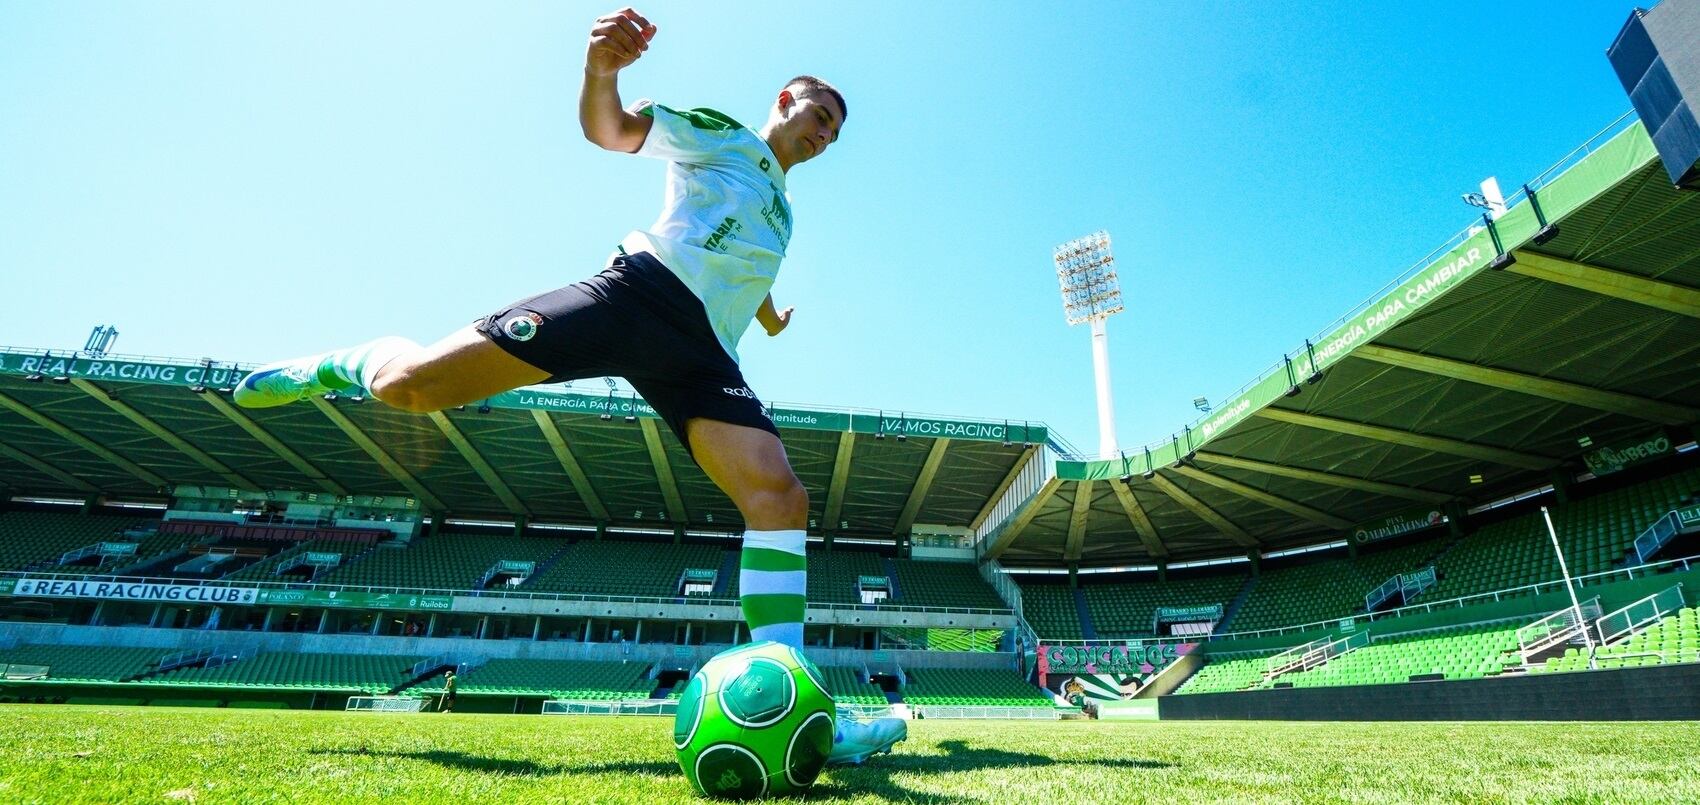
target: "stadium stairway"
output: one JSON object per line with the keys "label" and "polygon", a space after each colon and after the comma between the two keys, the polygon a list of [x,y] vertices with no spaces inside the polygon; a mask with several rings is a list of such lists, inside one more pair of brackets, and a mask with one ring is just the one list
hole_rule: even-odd
{"label": "stadium stairway", "polygon": [[712,593],[715,598],[727,598],[734,585],[734,580],[740,571],[740,551],[727,550],[723,552],[721,563]]}
{"label": "stadium stairway", "polygon": [[567,558],[576,542],[567,542],[540,562],[521,586],[523,590],[528,587],[534,579],[542,576]]}
{"label": "stadium stairway", "polygon": [[1239,591],[1226,607],[1222,618],[1215,628],[1215,632],[1221,633],[1229,630],[1232,621],[1251,594],[1259,578],[1256,574],[1248,574]]}
{"label": "stadium stairway", "polygon": [[1074,603],[1079,621],[1083,638],[1089,640],[1096,640],[1098,636],[1092,619],[1084,590],[1078,587],[1072,589]]}
{"label": "stadium stairway", "polygon": [[896,563],[890,557],[881,557],[882,564],[889,586],[889,596],[895,601],[902,602]]}

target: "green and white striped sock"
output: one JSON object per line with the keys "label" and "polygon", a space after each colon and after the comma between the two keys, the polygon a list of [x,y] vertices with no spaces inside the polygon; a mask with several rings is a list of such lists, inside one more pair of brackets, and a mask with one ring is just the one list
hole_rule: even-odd
{"label": "green and white striped sock", "polygon": [[391,336],[382,338],[356,346],[327,353],[320,359],[316,372],[318,383],[337,391],[346,391],[352,389],[370,390],[380,369],[402,353],[419,348],[416,344],[405,338]]}
{"label": "green and white striped sock", "polygon": [[746,531],[740,559],[740,598],[745,620],[750,629],[752,641],[772,640],[799,649],[803,648],[803,623],[805,612],[806,574],[805,530]]}

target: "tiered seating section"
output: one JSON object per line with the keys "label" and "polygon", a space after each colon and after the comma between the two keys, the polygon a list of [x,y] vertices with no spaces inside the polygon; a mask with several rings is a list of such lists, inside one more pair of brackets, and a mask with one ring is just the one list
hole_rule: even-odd
{"label": "tiered seating section", "polygon": [[49,668],[47,680],[55,682],[118,682],[152,670],[163,656],[169,652],[155,648],[138,648],[55,645],[25,645],[0,651],[0,666],[10,665],[45,666]]}
{"label": "tiered seating section", "polygon": [[425,589],[463,590],[474,589],[484,573],[500,560],[533,561],[540,565],[567,545],[565,540],[481,536],[458,534],[441,534],[417,540],[402,549],[377,547],[357,561],[345,564],[319,578],[319,583]]}
{"label": "tiered seating section", "polygon": [[1346,556],[1263,570],[1245,603],[1230,625],[1232,631],[1245,631],[1316,622],[1363,611],[1364,595],[1396,574],[1417,570],[1426,565],[1426,561],[1445,547],[1444,539],[1431,538],[1377,550],[1373,546],[1362,551],[1355,560]]}
{"label": "tiered seating section", "polygon": [[1245,583],[1245,575],[1233,574],[1171,579],[1166,583],[1159,583],[1155,575],[1131,582],[1083,585],[1089,612],[1097,633],[1101,638],[1152,633],[1154,612],[1160,606],[1195,606],[1220,604],[1226,607]]}
{"label": "tiered seating section", "polygon": [[860,680],[861,671],[857,669],[838,667],[822,667],[822,671],[828,691],[838,703],[877,705],[887,704],[887,700],[883,692],[878,686]]}
{"label": "tiered seating section", "polygon": [[678,595],[678,584],[683,571],[688,568],[720,569],[725,549],[713,545],[600,541],[582,541],[571,546],[556,561],[526,582],[524,589],[529,591],[590,594],[665,597]]}
{"label": "tiered seating section", "polygon": [[857,589],[858,578],[863,575],[882,576],[887,574],[879,556],[870,553],[838,550],[809,550],[808,555],[807,599],[814,602],[842,604],[860,604]]}
{"label": "tiered seating section", "polygon": [[[1660,622],[1616,644],[1598,648],[1596,655],[1596,665],[1600,668],[1636,667],[1681,662],[1700,662],[1700,608],[1685,608],[1663,618]],[[1588,668],[1587,658],[1579,649],[1571,648],[1563,656],[1550,659],[1530,669],[1534,672],[1582,670]]]}
{"label": "tiered seating section", "polygon": [[361,654],[309,654],[286,652],[268,652],[213,668],[183,668],[153,677],[147,681],[184,686],[200,686],[218,688],[243,687],[282,690],[358,692],[370,695],[381,695],[409,681],[408,670],[423,657]]}
{"label": "tiered seating section", "polygon": [[1055,703],[1045,694],[1012,671],[988,670],[950,670],[925,669],[908,671],[902,695],[905,702],[914,705],[1019,706],[1042,707],[1051,706]]}
{"label": "tiered seating section", "polygon": [[[1365,546],[1355,560],[1337,552],[1320,559],[1301,556],[1266,564],[1242,606],[1221,629],[1238,632],[1315,623],[1362,613],[1364,595],[1394,575],[1435,565],[1440,580],[1416,602],[1437,601],[1553,581],[1561,576],[1540,511],[1527,511],[1517,516],[1485,524],[1458,541],[1441,531],[1389,547]],[[1700,495],[1700,469],[1690,469],[1620,489],[1589,495],[1560,506],[1548,503],[1573,576],[1609,571],[1621,563],[1636,536],[1658,517]],[[1149,633],[1152,607],[1230,600],[1233,593],[1221,594],[1199,579],[1172,575],[1166,584],[1153,581],[1082,582],[1095,628],[1101,637]],[[1025,615],[1043,639],[1078,639],[1082,636],[1073,598],[1059,585],[1035,582],[1022,585]]]}
{"label": "tiered seating section", "polygon": [[[499,658],[472,669],[457,678],[457,693],[471,695],[534,696],[580,700],[612,701],[648,698],[656,683],[648,678],[649,663],[639,662],[597,662]],[[409,690],[435,696],[443,692],[442,677],[437,677]]]}
{"label": "tiered seating section", "polygon": [[0,570],[20,570],[33,563],[44,560],[55,560],[64,553],[102,541],[120,541],[119,535],[127,528],[147,522],[134,517],[88,515],[72,512],[11,511],[0,513]]}
{"label": "tiered seating section", "polygon": [[898,597],[894,603],[910,606],[1007,609],[1007,605],[985,582],[975,567],[968,564],[897,559],[892,561],[896,569]]}
{"label": "tiered seating section", "polygon": [[[301,580],[292,576],[281,576],[276,572],[278,567],[295,557],[310,552],[342,554],[342,564],[348,564],[363,551],[373,550],[372,545],[340,540],[307,540],[281,552],[229,574],[223,578],[235,580],[268,581],[284,582]],[[340,568],[340,564],[335,568],[328,569],[321,574],[326,576]],[[325,581],[320,578],[315,581]]]}

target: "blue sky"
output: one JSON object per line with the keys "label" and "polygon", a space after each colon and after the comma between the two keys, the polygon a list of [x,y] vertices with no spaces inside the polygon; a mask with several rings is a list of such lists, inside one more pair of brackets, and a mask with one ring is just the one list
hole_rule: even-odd
{"label": "blue sky", "polygon": [[[1193,397],[1223,398],[1470,221],[1459,196],[1493,173],[1508,190],[1533,177],[1629,108],[1602,53],[1632,6],[1609,2],[1356,4],[1236,3],[854,3],[830,4],[653,2],[638,6],[660,29],[649,53],[621,77],[624,98],[719,109],[754,127],[785,77],[814,72],[843,88],[851,111],[839,144],[788,177],[797,229],[774,296],[798,309],[793,327],[772,340],[753,327],[739,347],[751,386],[767,400],[1046,421],[1082,449],[1097,445],[1088,333],[1065,325],[1049,258],[1053,245],[1102,227],[1114,236],[1128,312],[1110,322],[1118,432],[1124,448],[1166,436],[1194,417]],[[586,31],[603,7],[580,3],[504,4],[494,10],[444,3],[53,3],[0,0],[0,345],[74,349],[98,322],[119,326],[118,352],[261,362],[395,333],[428,342],[510,301],[591,275],[625,232],[652,222],[661,199],[662,164],[601,151],[582,140],[575,115]]]}

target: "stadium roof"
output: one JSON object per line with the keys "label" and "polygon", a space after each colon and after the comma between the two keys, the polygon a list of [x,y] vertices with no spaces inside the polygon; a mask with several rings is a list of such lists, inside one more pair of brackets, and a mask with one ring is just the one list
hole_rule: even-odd
{"label": "stadium roof", "polygon": [[[427,511],[459,517],[633,527],[732,530],[742,519],[645,403],[627,392],[582,393],[551,386],[521,389],[460,409],[422,416],[344,396],[266,410],[238,410],[227,391],[252,367],[228,363],[114,357],[0,348],[0,493],[162,500],[176,484],[263,491],[307,491],[411,497]],[[769,410],[782,432],[793,466],[811,494],[811,531],[888,538],[919,524],[973,527],[1024,464],[1043,454],[1050,435],[1042,423],[943,418],[898,412],[778,407]]]}
{"label": "stadium roof", "polygon": [[[989,535],[987,553],[1013,565],[1116,565],[1266,551],[1343,537],[1357,525],[1416,507],[1437,511],[1486,502],[1548,483],[1561,471],[1579,471],[1584,450],[1672,426],[1680,443],[1700,416],[1700,193],[1674,190],[1643,128],[1637,122],[1609,137],[1602,135],[1532,184],[1543,217],[1558,228],[1550,240],[1530,198],[1521,192],[1491,229],[1478,225],[1456,236],[1378,297],[1352,312],[1181,433],[1109,461],[1058,461],[1054,477]],[[1515,261],[1495,269],[1501,252]]]}

